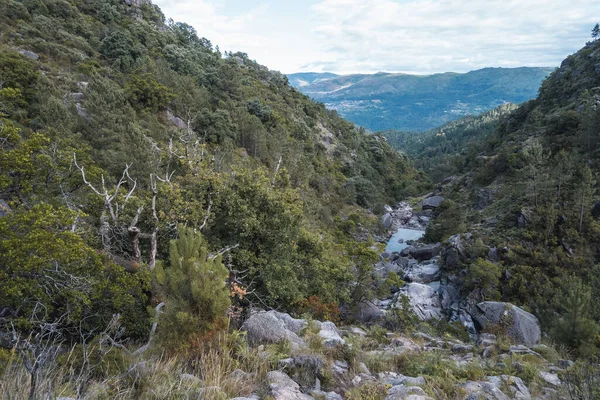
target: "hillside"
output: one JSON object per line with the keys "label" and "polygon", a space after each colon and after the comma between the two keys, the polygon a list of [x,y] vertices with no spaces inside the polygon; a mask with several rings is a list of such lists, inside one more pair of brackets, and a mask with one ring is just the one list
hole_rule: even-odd
{"label": "hillside", "polygon": [[[600,263],[598,241],[598,192],[600,120],[597,90],[600,80],[596,67],[600,61],[600,41],[595,40],[568,58],[544,82],[537,98],[526,103],[493,123],[496,127],[492,132],[484,125],[481,133],[485,140],[473,142],[469,136],[447,148],[433,147],[444,158],[467,154],[470,161],[456,164],[454,168],[434,172],[440,178],[447,177],[435,192],[446,199],[444,206],[436,210],[435,221],[428,229],[426,239],[433,241],[444,240],[453,235],[456,250],[456,240],[466,240],[473,248],[453,259],[446,258],[445,272],[454,285],[468,284],[471,274],[480,273],[478,287],[471,295],[521,304],[539,316],[543,328],[554,341],[582,355],[588,356],[597,352],[600,314],[592,305],[599,294],[598,269]],[[486,272],[474,261],[479,258],[487,259],[499,268],[492,273],[489,264]],[[430,159],[426,149],[421,148],[423,160]]]}
{"label": "hillside", "polygon": [[535,97],[542,82],[554,68],[524,68],[488,68],[472,71],[464,74],[454,73],[435,74],[427,76],[385,73],[336,76],[313,74],[292,74],[287,77],[294,86],[312,98],[325,104],[328,108],[337,110],[342,116],[362,127],[374,131],[393,129],[403,131],[426,131],[467,115],[481,114],[505,103],[521,103]]}
{"label": "hillside", "polygon": [[433,182],[440,182],[445,178],[465,170],[469,164],[475,163],[488,138],[497,131],[503,119],[518,107],[514,104],[508,103],[477,116],[469,116],[447,123],[440,127],[424,132],[404,132],[393,130],[379,132],[388,142],[391,146],[405,152],[413,162],[414,166],[428,173]]}

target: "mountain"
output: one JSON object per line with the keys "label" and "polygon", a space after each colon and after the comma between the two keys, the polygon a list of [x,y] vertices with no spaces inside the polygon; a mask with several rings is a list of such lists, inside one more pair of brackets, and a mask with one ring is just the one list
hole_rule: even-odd
{"label": "mountain", "polygon": [[521,103],[535,97],[542,82],[555,68],[543,68],[524,67],[520,68],[487,68],[464,73],[447,73],[424,76],[416,75],[387,73],[346,75],[330,77],[326,74],[288,74],[291,84],[304,93],[318,101],[323,102],[328,108],[336,110],[345,118],[372,131],[395,129],[403,131],[425,131],[466,115],[479,114],[506,103]]}
{"label": "mountain", "polygon": [[[599,88],[600,41],[594,40],[565,60],[543,83],[538,96],[515,109],[498,112],[486,123],[486,116],[464,120],[430,133],[420,142],[414,136],[390,134],[390,138],[400,144],[405,143],[416,152],[416,164],[429,162],[427,169],[441,180],[434,194],[445,199],[434,215],[434,222],[427,228],[426,239],[435,242],[450,239],[443,258],[445,275],[449,281],[448,294],[457,287],[467,288],[472,277],[478,274],[477,289],[466,292],[470,300],[500,300],[522,305],[537,315],[545,332],[557,343],[582,356],[599,352],[597,336],[600,331],[600,310],[592,306],[600,294],[600,248],[598,240],[600,221],[600,204],[598,200],[598,177],[600,173],[600,101]],[[457,160],[449,168],[447,160]],[[492,264],[478,264],[479,259]],[[494,265],[502,267],[494,272]]]}

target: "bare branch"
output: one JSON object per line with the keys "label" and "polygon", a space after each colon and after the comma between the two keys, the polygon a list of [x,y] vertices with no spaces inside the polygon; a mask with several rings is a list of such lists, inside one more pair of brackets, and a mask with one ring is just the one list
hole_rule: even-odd
{"label": "bare branch", "polygon": [[148,342],[144,345],[133,352],[133,355],[139,355],[145,352],[150,346],[154,338],[158,324],[159,318],[161,311],[164,306],[164,302],[162,302],[156,306],[155,311],[155,315],[154,320],[149,336]]}
{"label": "bare branch", "polygon": [[212,197],[209,193],[209,202],[204,219],[202,224],[199,228],[200,232],[205,227],[210,216],[211,210],[213,203]]}
{"label": "bare branch", "polygon": [[213,260],[222,255],[238,247],[239,247],[239,242],[238,244],[222,249],[215,254],[209,256],[209,260]]}

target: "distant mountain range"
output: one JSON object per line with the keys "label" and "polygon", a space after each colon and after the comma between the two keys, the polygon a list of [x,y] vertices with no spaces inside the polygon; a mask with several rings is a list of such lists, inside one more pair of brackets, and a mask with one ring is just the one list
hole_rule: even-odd
{"label": "distant mountain range", "polygon": [[541,83],[555,68],[522,67],[520,68],[487,68],[464,73],[444,73],[424,76],[394,73],[339,75],[331,73],[298,73],[288,75],[290,84],[307,95],[325,104],[328,108],[337,110],[341,116],[372,131],[391,129],[413,131],[425,131],[465,116],[485,112],[505,103],[520,103],[536,97]]}

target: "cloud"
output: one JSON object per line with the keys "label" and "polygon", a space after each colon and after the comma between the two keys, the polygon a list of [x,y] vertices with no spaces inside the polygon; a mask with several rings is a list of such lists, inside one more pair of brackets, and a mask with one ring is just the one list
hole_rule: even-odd
{"label": "cloud", "polygon": [[589,38],[590,30],[600,17],[600,2],[594,0],[291,0],[284,2],[268,0],[155,0],[168,17],[191,24],[198,32],[223,50],[247,52],[250,57],[267,66],[288,73],[302,71],[326,71],[342,73],[387,71],[392,72],[430,73],[450,71],[461,72],[491,66],[515,67],[520,66],[556,66],[568,55],[579,49]]}
{"label": "cloud", "polygon": [[306,65],[312,68],[331,67],[331,58],[335,58],[338,71],[394,71],[421,72],[462,71],[489,66],[555,66],[567,55],[583,45],[600,10],[600,5],[594,1],[502,0],[415,0],[403,1],[381,0],[323,0],[312,7],[318,22],[314,30],[324,51],[330,56],[321,63],[315,60]]}

